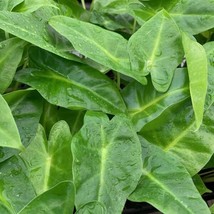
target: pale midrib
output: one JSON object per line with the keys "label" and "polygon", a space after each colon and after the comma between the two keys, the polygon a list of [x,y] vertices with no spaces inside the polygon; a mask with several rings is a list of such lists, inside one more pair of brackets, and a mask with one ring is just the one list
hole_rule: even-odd
{"label": "pale midrib", "polygon": [[172,192],[163,184],[157,179],[149,172],[144,169],[143,168],[143,173],[145,173],[145,177],[146,176],[151,180],[157,184],[162,189],[165,191],[175,199],[175,201],[176,201],[183,207],[187,210],[188,210],[189,213],[194,214],[196,214],[192,212],[179,198],[177,198],[175,194],[172,193],[174,192]]}
{"label": "pale midrib", "polygon": [[[84,41],[88,41],[88,42],[92,43],[108,56],[113,62],[114,60],[114,63],[119,64],[119,62],[120,60],[114,56],[104,48],[98,43],[97,44],[94,40],[90,40],[89,37],[88,37],[80,32],[76,30],[73,29],[75,28],[70,28],[71,30],[72,31],[76,33],[76,34],[82,36],[80,37],[84,38]],[[67,26],[60,22],[58,22],[54,21],[65,28],[67,28]],[[120,58],[123,60],[129,61],[130,60],[126,59]],[[71,39],[68,39],[72,41],[72,37]],[[60,32],[61,30],[58,29]],[[55,28],[57,29],[57,27]]]}
{"label": "pale midrib", "polygon": [[162,20],[159,31],[157,37],[156,41],[155,42],[153,50],[150,56],[147,60],[148,61],[149,59],[149,63],[153,64],[154,63],[155,55],[156,52],[158,48],[159,44],[161,40],[161,34],[163,29],[164,23],[164,21]]}
{"label": "pale midrib", "polygon": [[101,100],[106,102],[106,103],[112,107],[117,110],[120,110],[121,112],[121,109],[114,105],[110,102],[109,101],[108,99],[105,99],[105,97],[101,96],[92,90],[88,90],[90,89],[88,88],[83,85],[78,84],[78,83],[66,78],[66,77],[59,75],[61,74],[56,73],[53,75],[54,74],[48,75],[49,76],[39,74],[39,77],[42,77],[47,79],[51,79],[50,75],[51,76],[54,77],[54,80],[58,80],[64,83],[64,82],[70,85],[73,85],[80,88],[80,89],[84,89],[82,90],[88,91],[96,97],[97,97]]}
{"label": "pale midrib", "polygon": [[180,134],[171,142],[163,149],[166,153],[167,152],[172,148],[175,147],[180,140],[184,137],[186,136],[189,131],[190,130],[194,127],[195,123],[195,121],[192,122],[188,125],[184,131],[180,132]]}
{"label": "pale midrib", "polygon": [[48,154],[47,155],[45,164],[44,177],[44,182],[43,184],[42,193],[48,190],[49,189],[48,187],[48,183],[50,175],[51,162],[52,160],[51,156]]}
{"label": "pale midrib", "polygon": [[144,111],[148,108],[152,106],[153,105],[157,104],[157,103],[170,95],[171,96],[177,93],[188,91],[190,89],[187,87],[183,87],[185,88],[175,90],[169,93],[166,93],[159,97],[155,99],[151,102],[148,103],[144,106],[137,110],[130,110],[133,112],[130,112],[130,114],[132,117],[136,115],[137,114],[139,114]]}
{"label": "pale midrib", "polygon": [[103,192],[105,181],[105,171],[106,167],[107,153],[108,151],[106,143],[106,137],[102,124],[101,126],[101,131],[100,129],[101,135],[101,140],[102,146],[101,151],[101,155],[100,172],[100,176],[98,192],[98,199],[96,200],[101,201],[102,201],[101,196],[102,198]]}

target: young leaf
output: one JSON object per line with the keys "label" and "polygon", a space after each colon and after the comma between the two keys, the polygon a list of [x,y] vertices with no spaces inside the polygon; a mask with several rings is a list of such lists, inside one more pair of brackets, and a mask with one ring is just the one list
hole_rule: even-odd
{"label": "young leaf", "polygon": [[65,180],[72,180],[72,156],[70,148],[71,140],[71,136],[69,128],[66,122],[60,121],[54,125],[50,132],[48,141],[46,138],[43,127],[40,125],[36,136],[34,139],[24,152],[23,151],[20,155],[26,163],[27,168],[30,175],[30,179],[38,196],[40,194],[41,194],[57,184],[58,183]]}
{"label": "young leaf", "polygon": [[79,58],[71,54],[72,47],[70,43],[59,35],[55,35],[53,36],[48,28],[47,21],[52,16],[58,14],[58,10],[54,8],[50,7],[40,8],[40,9],[33,13],[20,13],[4,11],[0,11],[0,28],[7,32],[16,36],[37,46],[49,51],[66,58],[78,61],[80,61]]}
{"label": "young leaf", "polygon": [[0,42],[0,83],[1,81],[0,88],[0,93],[3,94],[7,88],[11,83],[13,79],[15,72],[21,60],[23,52],[23,49],[26,43],[25,41],[21,40],[18,38],[13,38]]}
{"label": "young leaf", "polygon": [[52,188],[48,190],[42,194],[36,197],[31,201],[20,211],[16,214],[26,214],[42,212],[44,213],[59,214],[68,214],[73,213],[74,205],[74,194],[75,192],[73,183],[69,181],[65,181],[58,184]]}
{"label": "young leaf", "polygon": [[190,90],[191,98],[195,115],[196,124],[196,128],[198,129],[202,123],[204,110],[205,101],[207,90],[208,81],[207,60],[206,54],[204,48],[198,43],[190,38],[187,34],[183,33],[182,36],[182,40],[187,63],[189,78]]}
{"label": "young leaf", "polygon": [[[34,69],[30,69],[24,70],[17,75],[16,79],[21,82],[23,82],[37,89],[41,95],[51,103],[57,105],[67,108],[72,109],[86,109],[107,112],[105,113],[115,114],[123,112],[126,110],[124,103],[118,90],[111,80],[107,78],[104,74],[87,66],[79,64],[77,65],[71,62],[66,69],[66,64],[60,64],[60,68],[59,72],[53,71],[47,68],[43,70]],[[62,72],[62,74],[58,73]]]}
{"label": "young leaf", "polygon": [[193,183],[191,177],[181,163],[172,157],[168,154],[164,153],[160,148],[151,144],[141,137],[140,138],[143,150],[142,156],[143,160],[142,175],[139,183],[137,187],[134,191],[129,198],[134,201],[142,202],[142,201],[150,203],[163,213],[178,214],[178,213],[195,214],[195,213],[208,214],[210,213],[208,207],[200,195]]}
{"label": "young leaf", "polygon": [[0,137],[1,135],[0,142],[0,146],[13,148],[23,150],[24,148],[21,141],[17,127],[14,120],[13,116],[9,107],[7,103],[2,96],[1,94],[0,96]]}
{"label": "young leaf", "polygon": [[[85,117],[84,124],[82,128],[74,137],[71,144],[74,161],[73,164],[73,177],[76,190],[76,203],[77,210],[89,203],[95,201],[99,202],[104,205],[109,214],[117,214],[121,213],[127,197],[135,188],[140,177],[142,164],[141,159],[141,150],[139,141],[130,121],[125,115],[121,115],[115,116],[110,122],[106,115],[102,113],[88,112]],[[93,209],[92,213],[95,213]]]}
{"label": "young leaf", "polygon": [[125,101],[128,108],[129,113],[135,126],[137,132],[141,130],[147,123],[153,120],[157,117],[169,107],[186,99],[190,97],[189,92],[188,82],[187,69],[176,69],[171,85],[167,92],[163,93],[157,92],[154,88],[150,81],[146,86],[141,85],[137,82],[133,82],[126,86],[122,92]]}
{"label": "young leaf", "polygon": [[150,73],[154,87],[160,92],[164,92],[168,89],[174,75],[174,71],[179,64],[182,60],[183,54],[181,38],[180,32],[177,26],[174,21],[165,10],[161,10],[163,11],[158,12],[155,16],[145,23],[137,32],[133,34],[129,40],[128,44],[131,63],[132,69],[139,72],[144,76]]}
{"label": "young leaf", "polygon": [[55,16],[50,19],[49,24],[57,31],[64,36],[71,42],[75,49],[85,56],[90,58],[99,63],[117,71],[123,74],[131,77],[143,84],[146,84],[146,79],[136,70],[132,71],[130,67],[130,63],[127,48],[127,40],[119,34],[104,29],[98,26],[75,19],[63,16]]}
{"label": "young leaf", "polygon": [[203,122],[199,130],[195,132],[195,126],[194,115],[192,107],[190,104],[190,100],[187,100],[168,109],[164,112],[157,118],[151,122],[144,126],[141,133],[144,138],[149,142],[158,146],[164,151],[173,155],[181,161],[188,171],[192,176],[199,172],[205,165],[210,159],[214,152],[213,136],[214,132],[214,106],[210,107],[206,112],[204,116]]}

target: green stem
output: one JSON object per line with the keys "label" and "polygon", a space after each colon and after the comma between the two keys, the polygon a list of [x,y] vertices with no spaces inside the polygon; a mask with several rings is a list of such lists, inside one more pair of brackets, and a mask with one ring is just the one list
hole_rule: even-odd
{"label": "green stem", "polygon": [[82,7],[85,9],[86,9],[85,0],[81,0]]}
{"label": "green stem", "polygon": [[5,32],[5,38],[6,40],[10,38],[9,35],[9,33],[7,32]]}
{"label": "green stem", "polygon": [[136,19],[134,19],[133,25],[132,34],[134,34],[136,30]]}
{"label": "green stem", "polygon": [[117,74],[117,86],[119,90],[120,88],[120,86],[121,82],[120,73],[117,72],[116,76]]}

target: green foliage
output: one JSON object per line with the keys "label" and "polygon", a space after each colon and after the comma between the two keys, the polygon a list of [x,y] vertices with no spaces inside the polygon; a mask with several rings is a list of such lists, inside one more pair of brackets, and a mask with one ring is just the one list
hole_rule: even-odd
{"label": "green foliage", "polygon": [[202,168],[213,167],[214,105],[214,0],[185,1],[175,0],[168,1],[150,0],[94,0],[89,10],[85,8],[84,0],[81,6],[78,1],[52,0],[2,0],[0,6],[0,213],[5,214],[52,213],[71,213],[116,214],[121,214],[127,200],[150,203],[162,213],[205,214],[213,213],[213,206],[209,209],[201,195],[209,191],[200,175]]}

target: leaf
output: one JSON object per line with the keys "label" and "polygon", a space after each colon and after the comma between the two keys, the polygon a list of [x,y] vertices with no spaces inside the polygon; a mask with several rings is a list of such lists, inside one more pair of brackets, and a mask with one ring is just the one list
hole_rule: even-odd
{"label": "leaf", "polygon": [[29,173],[30,179],[36,191],[37,195],[39,195],[51,188],[60,182],[66,180],[72,180],[72,156],[70,148],[71,136],[69,128],[66,122],[60,121],[54,125],[50,132],[48,141],[46,138],[43,127],[40,125],[38,129],[37,135],[25,151],[20,154],[26,164]]}
{"label": "leaf", "polygon": [[37,10],[42,7],[55,7],[56,9],[59,7],[57,7],[55,2],[51,0],[34,0],[33,2],[30,0],[25,0],[25,1],[18,5],[15,9],[15,11],[20,12],[26,12],[31,13]]}
{"label": "leaf", "polygon": [[164,152],[156,146],[151,144],[141,137],[140,139],[141,141],[143,153],[142,152],[143,163],[142,172],[142,176],[138,185],[134,192],[133,192],[129,198],[133,201],[143,202],[147,202],[153,205],[159,210],[164,213],[177,214],[177,213],[196,214],[194,213],[208,214],[210,213],[208,208],[206,204],[198,192],[194,185],[190,176],[181,163],[169,155]]}
{"label": "leaf", "polygon": [[[8,93],[3,96],[5,100],[6,100],[10,108],[17,126],[23,145],[26,146],[28,145],[30,141],[36,134],[37,129],[42,111],[43,104],[43,100],[42,100],[40,95],[35,91],[31,90],[17,90],[19,91],[14,91],[10,93]],[[5,147],[0,147],[0,162],[2,162],[9,158],[15,154],[18,154],[18,150]]]}
{"label": "leaf", "polygon": [[[88,203],[96,201],[103,204],[106,208],[109,214],[114,214],[121,213],[127,197],[133,191],[136,186],[141,174],[141,148],[136,134],[129,119],[124,115],[116,115],[110,122],[106,115],[102,113],[88,112],[85,117],[84,125],[78,133],[74,137],[71,144],[74,161],[73,164],[73,177],[76,190],[76,201],[75,203],[77,210]],[[90,212],[94,213],[96,212],[92,211]]]}
{"label": "leaf", "polygon": [[[27,69],[17,74],[16,79],[20,82],[25,83],[33,87],[38,90],[41,95],[52,104],[75,110],[80,109],[87,109],[99,111],[103,111],[112,114],[116,114],[125,111],[125,106],[120,94],[118,90],[111,80],[109,79],[103,74],[98,71],[91,68],[82,64],[74,64],[69,61],[62,62],[62,65],[59,60],[58,68],[53,70],[58,70],[58,72],[52,71],[48,68],[43,70],[33,69]],[[52,63],[58,63],[55,59]]]}
{"label": "leaf", "polygon": [[18,214],[25,214],[42,212],[44,213],[59,214],[59,213],[64,214],[68,214],[73,213],[74,203],[74,188],[73,183],[69,181],[65,181],[58,184],[52,188],[40,195],[35,198],[22,209]]}
{"label": "leaf", "polygon": [[107,212],[106,208],[102,203],[98,202],[90,202],[86,204],[77,211],[76,214],[87,214],[96,213],[103,214],[107,214]]}
{"label": "leaf", "polygon": [[55,16],[50,19],[49,24],[58,32],[67,38],[72,44],[76,50],[85,56],[90,58],[95,61],[99,63],[123,74],[131,77],[143,84],[146,84],[146,79],[140,74],[135,70],[131,70],[130,65],[129,57],[127,49],[127,40],[123,38],[120,34],[106,30],[98,26],[75,19],[63,16]]}
{"label": "leaf", "polygon": [[8,11],[12,11],[14,7],[18,5],[19,4],[25,0],[1,0],[0,3],[0,11],[4,10]]}
{"label": "leaf", "polygon": [[192,179],[193,179],[194,184],[198,190],[201,195],[205,194],[206,193],[211,193],[212,191],[207,188],[204,182],[200,176],[201,175],[195,174],[197,175],[194,175]]}
{"label": "leaf", "polygon": [[188,71],[190,86],[190,90],[191,98],[195,115],[196,125],[196,129],[198,129],[202,123],[204,110],[205,101],[207,90],[208,81],[207,60],[206,54],[204,48],[198,43],[189,38],[184,32],[182,35],[182,40],[185,54],[187,62]]}
{"label": "leaf", "polygon": [[0,89],[0,93],[2,93],[2,95],[11,83],[12,81],[17,68],[22,58],[23,50],[24,47],[26,43],[25,41],[21,40],[18,38],[11,38],[0,43],[0,83],[1,81]]}
{"label": "leaf", "polygon": [[4,209],[8,210],[8,213],[13,214],[17,213],[20,209],[21,209],[31,200],[36,196],[34,190],[34,189],[29,179],[26,175],[26,168],[22,160],[17,156],[13,156],[13,157],[7,160],[2,163],[0,163],[0,170],[1,168],[0,175],[0,211],[1,209],[6,210]]}
{"label": "leaf", "polygon": [[204,48],[206,52],[207,57],[208,75],[208,86],[206,98],[205,108],[209,108],[214,102],[214,42],[209,42],[205,44],[204,43]]}
{"label": "leaf", "polygon": [[163,93],[157,92],[149,80],[148,84],[145,86],[141,85],[137,82],[133,82],[128,85],[123,89],[122,93],[129,112],[129,114],[136,128],[137,133],[149,122],[153,120],[169,107],[186,99],[190,97],[189,92],[187,70],[185,69],[176,69],[171,85],[167,92]]}
{"label": "leaf", "polygon": [[1,135],[0,142],[0,146],[13,148],[21,150],[25,149],[24,148],[21,141],[18,130],[13,117],[10,109],[7,103],[2,96],[1,94],[0,96],[0,137]]}
{"label": "leaf", "polygon": [[151,74],[152,82],[156,90],[161,92],[165,92],[169,87],[171,83],[175,70],[182,60],[183,56],[181,37],[180,32],[177,26],[174,21],[165,10],[161,10],[163,11],[158,12],[155,16],[145,23],[137,32],[133,34],[129,40],[128,45],[129,53],[131,62],[132,70],[140,72],[142,76],[147,76],[145,75]]}
{"label": "leaf", "polygon": [[197,0],[197,4],[196,5],[194,0],[186,0],[182,1],[178,1],[178,3],[174,5],[174,6],[169,12],[170,14],[176,22],[180,29],[181,29],[185,32],[194,35],[203,32],[214,27],[214,12],[213,7],[214,5],[212,0]]}
{"label": "leaf", "polygon": [[51,16],[58,14],[58,10],[50,7],[41,8],[33,13],[21,13],[4,11],[0,11],[0,28],[7,32],[20,38],[37,46],[54,53],[61,56],[69,59],[74,60],[80,61],[79,58],[71,54],[72,47],[70,43],[55,32],[55,35],[49,28],[47,24],[47,20],[49,20]]}
{"label": "leaf", "polygon": [[146,125],[142,130],[141,135],[150,143],[160,147],[166,153],[172,154],[181,161],[188,171],[192,176],[199,172],[205,165],[210,159],[214,152],[213,136],[214,130],[214,106],[210,107],[206,112],[204,116],[203,122],[198,131],[195,131],[195,126],[194,115],[192,107],[190,104],[190,101],[187,101],[174,106],[168,109],[164,112],[157,118],[151,122]]}

